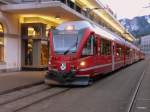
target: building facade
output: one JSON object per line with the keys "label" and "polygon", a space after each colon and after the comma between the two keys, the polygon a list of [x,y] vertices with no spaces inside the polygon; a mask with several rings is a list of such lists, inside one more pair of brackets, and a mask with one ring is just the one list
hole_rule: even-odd
{"label": "building facade", "polygon": [[19,70],[20,68],[20,60],[21,56],[19,55],[21,55],[20,50],[20,43],[21,45],[20,41],[19,36],[20,38],[19,33],[18,23],[17,19],[19,19],[14,15],[1,12],[0,13],[0,71],[6,71],[7,69],[15,71],[13,70]]}
{"label": "building facade", "polygon": [[141,45],[141,50],[145,52],[144,53],[147,55],[150,55],[150,35],[145,36],[141,37],[141,42],[140,47]]}
{"label": "building facade", "polygon": [[94,22],[104,28],[109,29],[109,31],[114,32],[131,41],[133,39],[132,35],[127,32],[116,19],[114,15],[107,10],[99,1],[87,0],[4,0],[0,2],[0,72],[7,71],[16,71],[25,69],[47,69],[48,59],[50,55],[49,52],[48,31],[54,28],[58,25],[64,22],[70,21],[83,20],[87,20],[91,22]]}

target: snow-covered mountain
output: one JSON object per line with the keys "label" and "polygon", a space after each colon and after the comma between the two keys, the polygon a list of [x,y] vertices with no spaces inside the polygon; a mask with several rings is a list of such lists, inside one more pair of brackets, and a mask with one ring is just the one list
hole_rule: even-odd
{"label": "snow-covered mountain", "polygon": [[150,34],[150,15],[148,15],[144,16],[136,17],[132,19],[123,19],[119,20],[124,27],[136,37],[138,37]]}

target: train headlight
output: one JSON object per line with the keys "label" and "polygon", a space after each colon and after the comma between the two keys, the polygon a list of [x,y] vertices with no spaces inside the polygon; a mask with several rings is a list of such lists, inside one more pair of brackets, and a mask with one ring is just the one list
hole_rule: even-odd
{"label": "train headlight", "polygon": [[50,60],[48,64],[51,65],[51,61]]}
{"label": "train headlight", "polygon": [[83,61],[81,61],[80,64],[80,66],[85,66],[87,64]]}

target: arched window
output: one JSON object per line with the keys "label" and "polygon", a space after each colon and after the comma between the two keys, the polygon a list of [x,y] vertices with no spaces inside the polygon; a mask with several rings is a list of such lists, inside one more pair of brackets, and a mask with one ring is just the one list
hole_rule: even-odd
{"label": "arched window", "polygon": [[4,62],[4,31],[3,26],[0,22],[0,62]]}

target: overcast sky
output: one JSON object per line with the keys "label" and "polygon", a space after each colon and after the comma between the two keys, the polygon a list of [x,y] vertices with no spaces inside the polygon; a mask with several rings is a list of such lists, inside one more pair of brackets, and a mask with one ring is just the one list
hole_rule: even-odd
{"label": "overcast sky", "polygon": [[105,6],[106,4],[117,14],[117,18],[119,19],[123,18],[127,18],[131,19],[136,16],[149,15],[150,15],[150,7],[149,8],[145,8],[143,7],[150,6],[150,1],[150,0],[98,0],[101,1]]}

